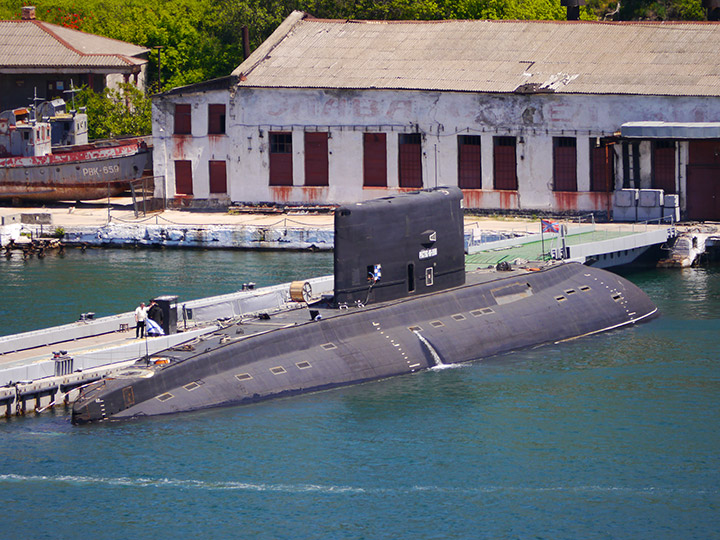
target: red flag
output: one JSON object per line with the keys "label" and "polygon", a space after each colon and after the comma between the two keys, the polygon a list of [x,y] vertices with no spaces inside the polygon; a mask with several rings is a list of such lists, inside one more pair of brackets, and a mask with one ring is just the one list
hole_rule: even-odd
{"label": "red flag", "polygon": [[549,220],[541,220],[542,233],[543,232],[559,233],[559,229],[558,224]]}

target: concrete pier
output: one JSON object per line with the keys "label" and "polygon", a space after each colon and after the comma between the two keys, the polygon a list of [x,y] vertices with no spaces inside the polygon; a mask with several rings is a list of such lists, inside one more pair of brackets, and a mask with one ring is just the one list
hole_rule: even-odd
{"label": "concrete pier", "polygon": [[[72,403],[81,387],[133,364],[138,360],[162,350],[204,338],[223,326],[263,312],[271,313],[281,309],[302,309],[305,305],[292,301],[289,283],[178,303],[178,332],[165,336],[136,339],[130,329],[134,327],[134,317],[132,312],[30,332],[0,337],[0,415],[22,415],[32,412],[41,412],[55,405]],[[332,275],[307,280],[314,297],[330,293],[333,287]]]}

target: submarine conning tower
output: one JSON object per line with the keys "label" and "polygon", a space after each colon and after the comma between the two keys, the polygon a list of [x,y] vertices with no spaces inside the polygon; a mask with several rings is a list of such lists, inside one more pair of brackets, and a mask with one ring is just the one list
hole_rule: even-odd
{"label": "submarine conning tower", "polygon": [[438,187],[339,207],[335,212],[334,281],[334,303],[339,306],[381,302],[433,292],[465,284],[464,244],[462,198],[461,190],[454,187]]}

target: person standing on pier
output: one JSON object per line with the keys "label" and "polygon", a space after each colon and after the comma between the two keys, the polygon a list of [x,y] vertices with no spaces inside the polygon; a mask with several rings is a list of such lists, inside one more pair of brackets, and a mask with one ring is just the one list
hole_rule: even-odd
{"label": "person standing on pier", "polygon": [[136,329],[136,339],[144,337],[145,325],[145,321],[147,317],[147,310],[143,301],[139,306],[135,311]]}

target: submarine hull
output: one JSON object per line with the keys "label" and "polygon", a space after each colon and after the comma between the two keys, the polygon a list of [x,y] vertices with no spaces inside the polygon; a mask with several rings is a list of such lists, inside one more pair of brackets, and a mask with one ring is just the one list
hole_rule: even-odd
{"label": "submarine hull", "polygon": [[73,424],[161,415],[221,406],[248,403],[364,382],[415,372],[443,364],[467,362],[536,345],[581,337],[647,320],[657,315],[656,307],[643,291],[622,277],[603,270],[569,262],[534,271],[468,273],[466,284],[441,291],[367,306],[360,304],[343,310],[316,308],[321,318],[308,316],[308,309],[292,309],[273,315],[271,321],[244,322],[225,328],[202,341],[158,353],[147,366],[140,363],[117,378],[100,381],[87,388],[73,406]]}

